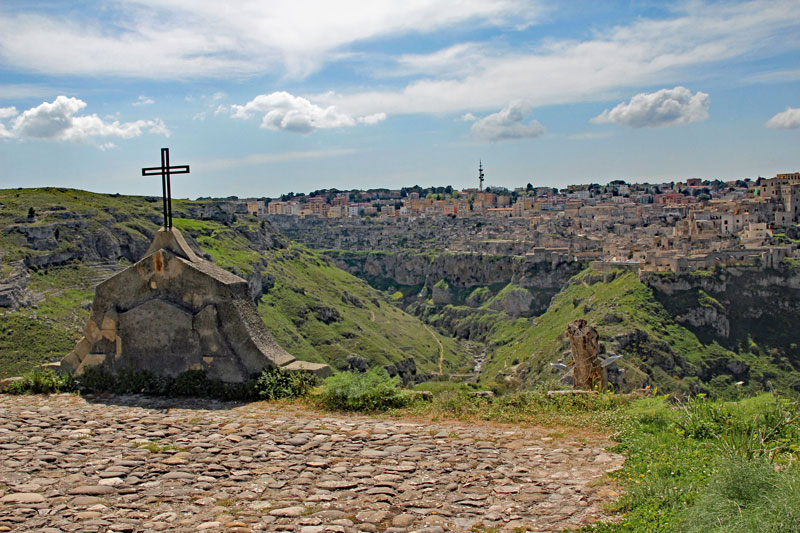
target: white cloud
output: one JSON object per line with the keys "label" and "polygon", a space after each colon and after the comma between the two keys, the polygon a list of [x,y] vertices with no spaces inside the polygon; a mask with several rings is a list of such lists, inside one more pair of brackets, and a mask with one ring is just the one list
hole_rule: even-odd
{"label": "white cloud", "polygon": [[778,113],[766,122],[767,127],[779,129],[793,129],[800,128],[800,108],[795,108],[787,107],[785,111]]}
{"label": "white cloud", "polygon": [[151,98],[141,95],[136,99],[138,100],[130,105],[136,106],[140,106],[153,104],[154,100]]}
{"label": "white cloud", "polygon": [[544,128],[537,120],[532,120],[527,124],[523,123],[525,115],[530,110],[518,101],[508,105],[498,112],[489,115],[475,122],[471,127],[471,134],[480,139],[494,142],[502,140],[539,137],[545,132]]}
{"label": "white cloud", "polygon": [[699,91],[693,95],[688,88],[679,86],[672,89],[662,89],[653,93],[641,93],[636,95],[627,103],[623,102],[610,110],[605,110],[590,121],[596,123],[613,123],[635,128],[671,126],[706,120],[708,117],[709,95]]}
{"label": "white cloud", "polygon": [[386,113],[380,112],[382,113],[377,113],[361,117],[358,117],[357,121],[364,124],[369,125],[374,125],[386,119]]}
{"label": "white cloud", "polygon": [[[262,74],[282,65],[290,77],[301,78],[314,71],[326,61],[337,57],[347,45],[369,39],[413,33],[428,33],[466,23],[500,26],[525,26],[539,18],[538,0],[461,0],[455,5],[449,0],[399,2],[395,0],[343,0],[332,2],[313,0],[272,0],[265,2],[230,0],[222,4],[217,0],[119,0],[103,6],[92,20],[77,19],[30,11],[0,14],[0,62],[26,70],[53,74],[118,75],[151,78],[220,77]],[[118,31],[108,31],[111,25]]]}
{"label": "white cloud", "polygon": [[[80,99],[61,95],[50,103],[44,102],[17,115],[11,122],[11,129],[1,124],[0,136],[24,139],[40,139],[56,141],[84,142],[96,145],[102,149],[113,147],[110,142],[100,143],[98,139],[110,137],[129,139],[147,133],[169,136],[169,132],[161,119],[147,120],[139,120],[131,122],[107,121],[94,114],[88,115],[76,115],[88,105]],[[4,108],[6,116],[10,113],[9,108]]]}
{"label": "white cloud", "polygon": [[[713,68],[738,58],[771,56],[797,48],[797,41],[786,37],[790,30],[798,27],[800,16],[800,1],[776,0],[768,2],[751,1],[733,4],[689,2],[674,9],[674,17],[666,19],[639,19],[627,26],[618,26],[583,40],[551,40],[523,50],[483,46],[453,59],[470,65],[447,65],[438,77],[431,66],[424,79],[418,79],[397,90],[326,93],[315,97],[320,104],[334,105],[346,112],[364,114],[381,111],[392,114],[411,113],[441,113],[496,109],[511,101],[520,100],[533,107],[603,100],[614,97],[630,87],[681,82],[700,69],[713,76]],[[448,72],[468,72],[463,75],[449,75]]]}
{"label": "white cloud", "polygon": [[477,117],[473,114],[468,112],[464,114],[460,117],[462,121],[467,122],[473,122],[477,120]]}
{"label": "white cloud", "polygon": [[773,83],[790,82],[800,80],[800,68],[796,69],[787,69],[764,72],[748,76],[741,81],[746,84],[769,83]]}
{"label": "white cloud", "polygon": [[13,107],[10,107],[0,108],[0,119],[3,119],[10,118],[17,115],[18,113],[16,107],[11,106]]}
{"label": "white cloud", "polygon": [[[18,112],[15,107],[6,107],[4,108],[0,108],[0,120],[10,118],[16,116]],[[5,138],[10,138],[14,136],[1,121],[0,124],[0,139]]]}
{"label": "white cloud", "polygon": [[334,106],[321,107],[304,98],[295,96],[285,91],[259,95],[244,105],[231,104],[230,109],[231,116],[235,118],[248,119],[258,115],[262,115],[261,127],[266,129],[306,134],[318,129],[325,129],[354,126],[358,122],[370,125],[376,124],[386,118],[386,114],[382,112],[356,117],[341,112]]}
{"label": "white cloud", "polygon": [[0,100],[5,99],[47,98],[65,92],[64,90],[40,85],[22,84],[4,84],[0,83]]}
{"label": "white cloud", "polygon": [[391,68],[379,73],[387,76],[430,75],[452,77],[457,76],[461,77],[475,73],[480,70],[481,65],[485,60],[488,53],[490,53],[489,49],[477,43],[459,43],[441,50],[428,54],[402,54],[397,59],[397,64]]}

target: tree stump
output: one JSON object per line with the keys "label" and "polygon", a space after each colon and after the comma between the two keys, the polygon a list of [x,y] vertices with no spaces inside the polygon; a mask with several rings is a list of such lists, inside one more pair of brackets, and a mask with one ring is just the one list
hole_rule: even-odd
{"label": "tree stump", "polygon": [[567,333],[569,337],[574,364],[573,371],[573,387],[582,390],[605,390],[607,386],[607,378],[606,369],[601,365],[601,361],[598,355],[598,343],[599,337],[596,328],[587,324],[586,320],[580,319],[567,324]]}

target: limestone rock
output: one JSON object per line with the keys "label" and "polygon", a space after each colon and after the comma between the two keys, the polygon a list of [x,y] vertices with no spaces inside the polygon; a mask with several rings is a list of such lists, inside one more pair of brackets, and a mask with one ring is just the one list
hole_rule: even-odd
{"label": "limestone rock", "polygon": [[572,322],[567,326],[567,330],[574,362],[573,373],[574,388],[586,390],[605,390],[607,383],[607,378],[605,370],[598,355],[598,344],[599,336],[596,328],[587,324],[586,320],[581,319]]}
{"label": "limestone rock", "polygon": [[113,373],[125,369],[147,370],[158,375],[175,376],[187,370],[204,370],[209,378],[230,382],[242,382],[267,367],[285,367],[292,370],[307,370],[323,377],[332,373],[327,365],[297,361],[274,341],[264,325],[252,299],[247,281],[197,257],[190,249],[177,229],[159,231],[145,257],[97,286],[91,314],[81,339],[70,354],[61,361],[61,368],[80,376],[87,368],[101,365]]}
{"label": "limestone rock", "polygon": [[7,263],[12,269],[12,274],[8,276],[4,279],[0,279],[0,308],[9,308],[13,310],[30,304],[32,300],[31,294],[27,286],[30,276],[22,261]]}

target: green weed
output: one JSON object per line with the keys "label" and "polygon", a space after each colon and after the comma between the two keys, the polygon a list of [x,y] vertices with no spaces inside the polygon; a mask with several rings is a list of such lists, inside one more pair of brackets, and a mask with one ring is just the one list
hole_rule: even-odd
{"label": "green weed", "polygon": [[317,383],[316,377],[312,374],[308,372],[293,372],[277,368],[264,370],[256,381],[255,386],[256,392],[259,398],[266,400],[273,400],[287,398],[294,398],[306,396]]}
{"label": "green weed", "polygon": [[409,402],[409,396],[399,388],[399,377],[391,378],[383,367],[374,367],[365,373],[343,372],[326,379],[317,397],[320,404],[327,409],[354,411],[381,411],[389,409],[402,407]]}

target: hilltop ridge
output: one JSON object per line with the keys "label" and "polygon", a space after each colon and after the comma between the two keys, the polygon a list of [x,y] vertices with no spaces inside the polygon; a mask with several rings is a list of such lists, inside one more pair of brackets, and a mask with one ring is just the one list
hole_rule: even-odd
{"label": "hilltop ridge", "polygon": [[[181,230],[195,253],[246,279],[269,332],[289,351],[306,360],[331,364],[336,368],[348,368],[348,359],[356,357],[368,363],[386,366],[408,379],[469,364],[469,357],[456,341],[426,330],[419,320],[388,304],[384,296],[360,280],[334,267],[327,259],[281,236],[265,221],[224,212],[213,202],[174,201],[175,225]],[[92,286],[120,268],[141,258],[161,222],[159,198],[104,195],[63,188],[0,190],[0,223],[4,228],[0,236],[0,292],[16,295],[7,299],[6,320],[0,332],[3,372],[12,373],[29,369],[33,363],[59,359],[69,351],[88,312]]]}

